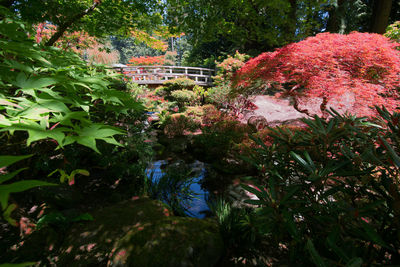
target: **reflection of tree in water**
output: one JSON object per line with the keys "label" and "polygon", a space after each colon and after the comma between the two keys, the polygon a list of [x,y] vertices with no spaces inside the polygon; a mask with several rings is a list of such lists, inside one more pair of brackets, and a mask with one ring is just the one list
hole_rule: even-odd
{"label": "reflection of tree in water", "polygon": [[177,161],[170,164],[164,160],[152,162],[152,164],[147,170],[147,192],[151,198],[158,199],[168,204],[177,215],[194,215],[189,211],[191,202],[195,199],[198,194],[191,186],[197,182],[198,177],[202,175],[203,168],[196,168],[191,164],[187,164],[182,161]]}

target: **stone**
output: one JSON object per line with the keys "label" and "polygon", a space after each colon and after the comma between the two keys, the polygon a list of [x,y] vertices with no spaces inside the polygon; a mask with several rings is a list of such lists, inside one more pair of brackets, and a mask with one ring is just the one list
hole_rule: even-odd
{"label": "stone", "polygon": [[125,236],[116,244],[116,249],[108,266],[161,266],[165,267],[208,266],[215,266],[223,252],[223,243],[219,233],[219,229],[217,223],[209,218],[203,220],[194,218],[174,217],[168,217],[154,223],[138,224]]}
{"label": "stone", "polygon": [[135,197],[131,200],[122,202],[89,213],[93,216],[94,221],[82,221],[73,224],[62,233],[48,227],[40,229],[34,232],[31,239],[17,251],[18,259],[38,262],[39,266],[45,265],[58,266],[188,266],[215,266],[223,252],[223,244],[216,221],[209,219],[204,220],[192,218],[174,216],[167,206],[161,202],[142,197]]}

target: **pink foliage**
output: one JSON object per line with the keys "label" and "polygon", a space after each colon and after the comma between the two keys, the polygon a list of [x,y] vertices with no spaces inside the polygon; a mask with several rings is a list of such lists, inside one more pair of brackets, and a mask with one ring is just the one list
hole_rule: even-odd
{"label": "pink foliage", "polygon": [[[299,105],[315,105],[318,100],[322,114],[328,106],[343,111],[347,110],[358,115],[373,115],[374,111],[370,107],[374,105],[384,105],[391,111],[400,106],[399,95],[400,52],[394,48],[399,45],[392,42],[387,38],[378,34],[374,34],[353,32],[347,35],[322,33],[297,43],[290,44],[273,52],[268,52],[250,60],[237,72],[234,78],[234,84],[238,91],[247,90],[261,80],[264,86],[281,91],[277,96],[284,97],[293,97],[295,108],[300,109]],[[302,110],[305,114],[308,110]]]}

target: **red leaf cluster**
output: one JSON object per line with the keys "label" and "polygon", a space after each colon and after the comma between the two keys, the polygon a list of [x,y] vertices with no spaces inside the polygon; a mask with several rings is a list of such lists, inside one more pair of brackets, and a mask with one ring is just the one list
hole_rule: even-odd
{"label": "red leaf cluster", "polygon": [[285,97],[290,96],[294,100],[294,104],[314,105],[318,103],[323,114],[326,107],[333,107],[341,111],[349,111],[358,115],[373,115],[375,111],[369,107],[376,105],[384,105],[391,111],[400,106],[399,95],[400,52],[394,48],[398,45],[382,35],[376,34],[354,32],[347,35],[326,33],[322,33],[297,43],[293,43],[271,52],[264,53],[259,56],[248,61],[236,74],[234,78],[234,84],[238,92],[252,88],[261,81],[262,86],[280,91],[279,96]]}
{"label": "red leaf cluster", "polygon": [[[75,52],[79,54],[83,54],[84,50],[94,46],[98,46],[98,43],[94,37],[90,36],[87,32],[81,31],[74,31],[72,32],[66,32],[55,44],[55,46],[65,50],[71,49]],[[49,23],[40,23],[35,25],[36,33],[35,38],[37,43],[44,43],[48,41],[57,31],[57,26],[53,25]]]}
{"label": "red leaf cluster", "polygon": [[165,55],[160,55],[162,56],[147,57],[149,56],[143,57],[137,57],[139,58],[132,57],[129,61],[130,64],[127,65],[136,66],[140,66],[159,65],[164,65],[165,59]]}

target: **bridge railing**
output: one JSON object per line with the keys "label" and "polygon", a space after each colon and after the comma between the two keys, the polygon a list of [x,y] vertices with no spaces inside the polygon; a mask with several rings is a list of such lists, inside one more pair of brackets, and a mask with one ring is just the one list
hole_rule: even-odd
{"label": "bridge railing", "polygon": [[114,67],[126,76],[132,79],[132,81],[141,84],[161,84],[165,81],[173,79],[182,77],[186,77],[195,81],[197,85],[206,86],[212,86],[212,77],[214,74],[214,70],[205,68],[190,67],[178,66],[125,66],[123,67]]}

